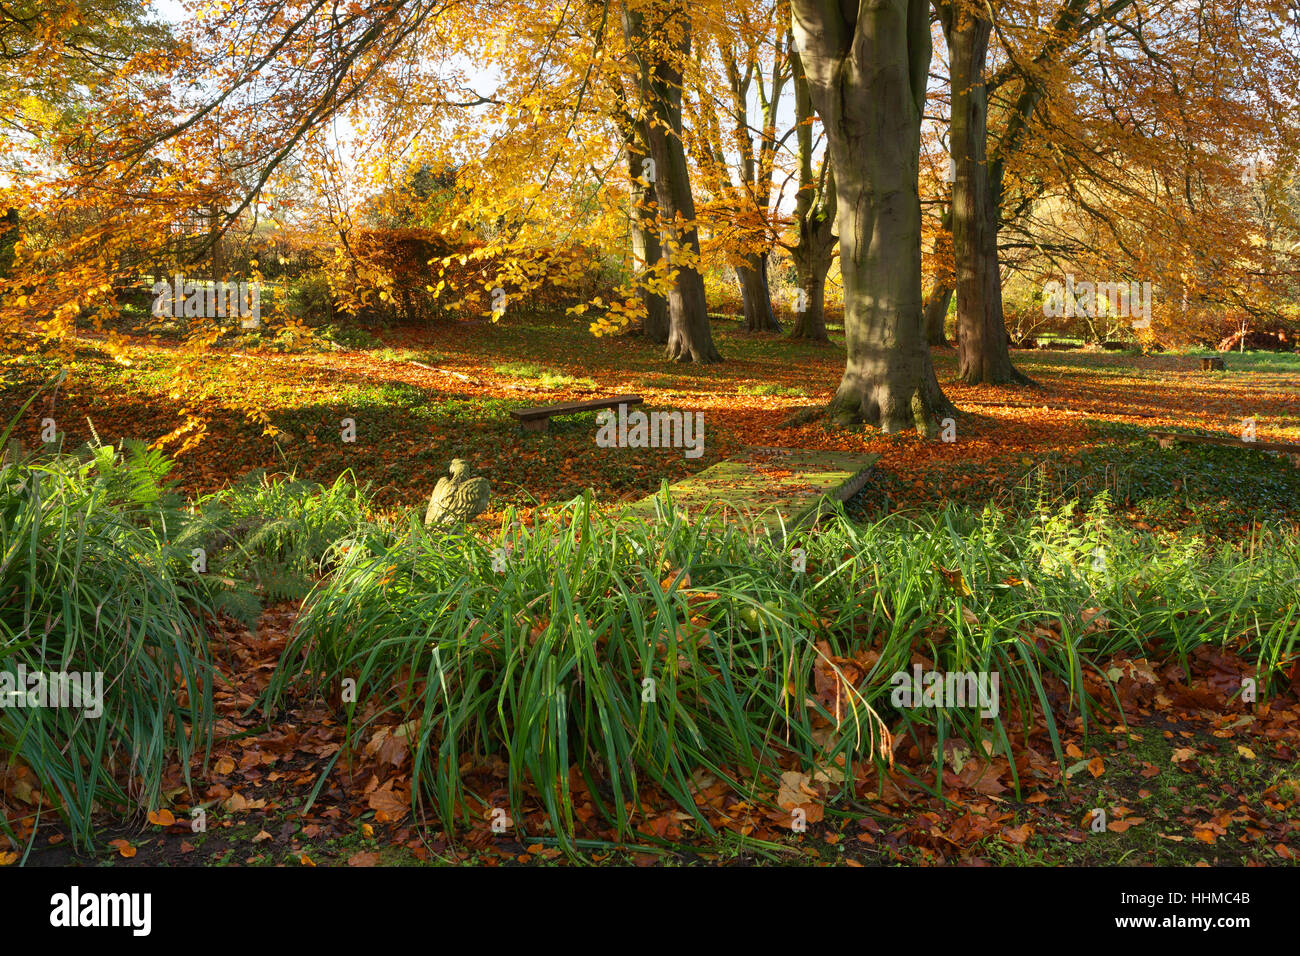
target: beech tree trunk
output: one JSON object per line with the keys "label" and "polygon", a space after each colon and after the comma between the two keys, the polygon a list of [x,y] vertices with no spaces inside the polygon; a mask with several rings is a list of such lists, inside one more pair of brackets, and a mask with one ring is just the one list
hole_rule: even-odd
{"label": "beech tree trunk", "polygon": [[796,256],[795,262],[799,291],[803,293],[795,310],[790,338],[812,341],[828,341],[825,322],[825,293],[826,277],[829,266],[829,257],[822,263],[812,262],[806,257]]}
{"label": "beech tree trunk", "polygon": [[940,9],[949,48],[951,83],[951,121],[950,140],[956,171],[952,203],[952,232],[956,282],[958,341],[961,380],[967,384],[1030,384],[1030,380],[1012,366],[1005,327],[997,243],[1001,202],[995,197],[987,157],[987,128],[988,106],[985,68],[992,23],[972,9],[960,4],[944,5]]}
{"label": "beech tree trunk", "polygon": [[735,271],[741,290],[746,327],[749,332],[778,332],[783,331],[771,305],[770,290],[767,273],[768,255],[754,256],[750,262],[735,267]]}
{"label": "beech tree trunk", "polygon": [[655,343],[665,346],[668,341],[670,325],[668,300],[661,294],[645,287],[646,273],[661,261],[662,249],[658,229],[654,188],[647,175],[651,169],[643,124],[635,124],[638,129],[628,137],[626,150],[631,184],[631,236],[632,258],[639,294],[646,311],[642,324],[642,332]]}
{"label": "beech tree trunk", "polygon": [[934,250],[935,272],[924,300],[923,310],[927,341],[931,347],[947,348],[951,346],[946,336],[946,319],[955,290],[955,276],[951,268],[952,250],[952,207],[951,202],[941,218],[941,230],[937,236]]}
{"label": "beech tree trunk", "polygon": [[836,241],[835,228],[837,194],[833,167],[824,155],[818,177],[814,177],[812,162],[813,158],[812,120],[815,114],[807,78],[799,53],[791,52],[791,66],[795,92],[798,152],[800,164],[800,189],[797,195],[795,212],[798,235],[797,243],[791,251],[799,287],[795,304],[791,338],[823,342],[828,340],[825,323],[825,296],[826,280],[832,261]]}
{"label": "beech tree trunk", "polygon": [[940,417],[956,413],[937,382],[922,324],[921,263],[921,210],[918,189],[920,132],[931,51],[929,0],[792,0],[793,27],[815,107],[824,124],[838,192],[837,228],[845,296],[846,371],[830,409],[833,419],[842,423],[870,423],[889,433],[913,427],[925,435],[937,436]]}
{"label": "beech tree trunk", "polygon": [[703,363],[722,361],[713,342],[700,263],[700,249],[695,209],[682,133],[682,64],[690,57],[691,25],[684,0],[663,0],[651,6],[634,5],[635,0],[626,0],[623,10],[624,32],[640,73],[641,108],[645,114],[648,149],[654,164],[654,183],[659,206],[665,258],[674,281],[668,298],[670,324],[666,355],[670,360]]}
{"label": "beech tree trunk", "polygon": [[925,297],[923,308],[923,320],[926,332],[927,343],[932,348],[937,347],[946,348],[951,346],[946,337],[946,319],[955,290],[951,280],[935,279]]}

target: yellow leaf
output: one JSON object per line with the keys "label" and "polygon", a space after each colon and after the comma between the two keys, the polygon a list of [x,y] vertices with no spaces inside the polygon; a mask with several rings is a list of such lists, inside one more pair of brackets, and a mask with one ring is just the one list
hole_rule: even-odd
{"label": "yellow leaf", "polygon": [[969,596],[973,593],[968,586],[964,579],[964,574],[960,568],[950,570],[934,563],[933,569],[938,571],[949,587],[962,596]]}

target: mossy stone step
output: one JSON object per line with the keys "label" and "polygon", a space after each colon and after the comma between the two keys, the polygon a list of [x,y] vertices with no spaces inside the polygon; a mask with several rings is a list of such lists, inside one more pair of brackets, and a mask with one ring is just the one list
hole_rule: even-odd
{"label": "mossy stone step", "polygon": [[[697,521],[712,519],[738,522],[775,531],[783,525],[788,529],[802,528],[814,523],[834,501],[846,501],[864,486],[872,466],[879,458],[878,454],[791,448],[750,448],[739,457],[720,462],[668,488],[673,507]],[[661,495],[655,494],[624,507],[621,516],[653,521],[658,512],[655,504]]]}

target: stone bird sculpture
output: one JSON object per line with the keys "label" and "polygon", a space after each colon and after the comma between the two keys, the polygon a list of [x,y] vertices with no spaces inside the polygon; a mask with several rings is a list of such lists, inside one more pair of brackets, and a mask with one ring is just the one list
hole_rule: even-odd
{"label": "stone bird sculpture", "polygon": [[425,524],[444,526],[466,522],[486,510],[489,502],[490,487],[487,479],[481,477],[465,478],[468,465],[464,460],[454,459],[450,465],[450,477],[443,477],[439,479],[431,496],[425,518]]}

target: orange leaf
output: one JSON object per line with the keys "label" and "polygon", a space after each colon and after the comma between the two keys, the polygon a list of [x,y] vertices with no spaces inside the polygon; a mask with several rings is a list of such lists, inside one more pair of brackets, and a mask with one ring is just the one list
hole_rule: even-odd
{"label": "orange leaf", "polygon": [[1001,835],[1004,840],[1015,845],[1024,845],[1033,831],[1033,827],[1032,823],[1026,823],[1017,828],[1006,827],[1001,831]]}
{"label": "orange leaf", "polygon": [[1144,817],[1134,817],[1112,821],[1107,825],[1107,829],[1113,832],[1122,833],[1133,826],[1146,822]]}

